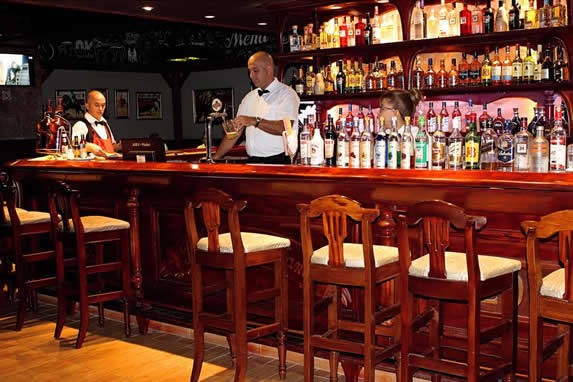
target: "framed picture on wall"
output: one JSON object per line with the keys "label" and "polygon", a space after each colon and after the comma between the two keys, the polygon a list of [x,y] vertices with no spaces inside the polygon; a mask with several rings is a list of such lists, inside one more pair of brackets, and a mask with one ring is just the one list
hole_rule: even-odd
{"label": "framed picture on wall", "polygon": [[228,119],[234,118],[234,111],[233,88],[220,88],[218,89],[197,89],[193,90],[194,119],[196,123],[204,123],[209,113],[212,113],[211,106],[213,98],[218,98],[223,104],[223,108],[226,110]]}
{"label": "framed picture on wall", "polygon": [[76,120],[84,117],[85,111],[85,103],[86,91],[78,89],[74,90],[64,90],[55,90],[56,107],[60,97],[62,99],[63,113],[64,118],[71,120]]}
{"label": "framed picture on wall", "polygon": [[162,111],[161,92],[136,92],[136,108],[137,106],[136,115],[137,119],[162,119]]}
{"label": "framed picture on wall", "polygon": [[126,89],[115,89],[115,119],[129,119],[129,91]]}

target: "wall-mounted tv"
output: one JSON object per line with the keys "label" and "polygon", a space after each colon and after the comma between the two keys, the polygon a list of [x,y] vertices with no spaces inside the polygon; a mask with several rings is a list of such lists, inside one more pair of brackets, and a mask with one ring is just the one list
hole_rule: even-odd
{"label": "wall-mounted tv", "polygon": [[33,58],[30,56],[22,54],[0,53],[0,85],[5,86],[29,86],[33,85]]}

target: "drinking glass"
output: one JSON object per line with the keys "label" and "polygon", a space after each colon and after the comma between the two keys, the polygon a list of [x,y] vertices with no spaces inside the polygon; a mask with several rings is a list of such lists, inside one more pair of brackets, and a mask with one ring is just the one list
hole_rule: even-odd
{"label": "drinking glass", "polygon": [[227,138],[230,139],[235,139],[238,135],[239,128],[236,125],[234,120],[232,119],[225,119],[222,124],[224,130]]}
{"label": "drinking glass", "polygon": [[567,147],[567,169],[565,170],[573,172],[573,144],[569,144]]}

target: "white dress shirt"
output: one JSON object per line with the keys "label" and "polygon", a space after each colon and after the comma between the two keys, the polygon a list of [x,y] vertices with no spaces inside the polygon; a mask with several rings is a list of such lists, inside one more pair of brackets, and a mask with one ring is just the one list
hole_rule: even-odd
{"label": "white dress shirt", "polygon": [[[108,129],[104,126],[100,124],[95,124],[96,120],[92,115],[86,112],[84,115],[84,117],[91,125],[100,138],[104,139],[108,139],[107,133]],[[75,123],[72,128],[72,142],[75,136],[77,136],[79,141],[82,134],[87,137],[89,130],[84,121],[80,120]],[[112,132],[110,127],[109,129],[111,136],[112,143],[116,143]],[[101,122],[107,122],[102,116]]]}

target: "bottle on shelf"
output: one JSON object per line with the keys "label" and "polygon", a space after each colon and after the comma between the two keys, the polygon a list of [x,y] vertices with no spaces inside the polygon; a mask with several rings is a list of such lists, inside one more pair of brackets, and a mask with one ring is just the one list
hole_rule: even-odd
{"label": "bottle on shelf", "polygon": [[313,95],[314,93],[315,81],[315,74],[312,65],[309,65],[305,74],[305,94],[308,95]]}
{"label": "bottle on shelf", "polygon": [[434,8],[430,9],[430,14],[427,20],[427,38],[431,39],[433,38],[437,38],[439,35],[439,29],[438,18],[436,17]]}
{"label": "bottle on shelf", "polygon": [[511,133],[511,120],[505,120],[502,134],[497,138],[496,147],[497,145],[497,155],[498,169],[501,171],[512,171],[514,163],[514,137]]}
{"label": "bottle on shelf", "polygon": [[320,49],[327,49],[328,47],[328,38],[327,27],[324,25],[323,24],[320,28],[319,41],[319,45]]}
{"label": "bottle on shelf", "polygon": [[310,165],[311,155],[311,133],[309,127],[309,123],[308,118],[304,118],[303,121],[302,131],[299,136],[300,160],[300,164],[305,165]]}
{"label": "bottle on shelf", "polygon": [[471,12],[472,21],[471,24],[471,34],[479,34],[483,33],[483,22],[482,11],[478,6],[478,0],[475,0],[475,3],[473,8]]}
{"label": "bottle on shelf", "polygon": [[499,4],[495,17],[494,30],[496,32],[504,32],[509,30],[507,8],[506,10],[504,0],[499,0],[498,4]]}
{"label": "bottle on shelf", "polygon": [[438,130],[437,120],[437,116],[433,108],[433,102],[429,102],[428,106],[429,104],[428,110],[426,116],[427,131],[430,136],[434,134],[436,130]]}
{"label": "bottle on shelf", "polygon": [[381,27],[380,22],[381,22],[379,14],[379,10],[378,6],[374,6],[374,14],[371,21],[372,27],[372,44],[379,44],[382,42],[381,37]]}
{"label": "bottle on shelf", "polygon": [[536,62],[532,54],[532,50],[529,46],[527,49],[527,54],[525,58],[523,60],[523,82],[526,83],[532,83],[534,80],[534,75]]}
{"label": "bottle on shelf", "polygon": [[302,50],[301,49],[301,39],[299,34],[298,33],[298,27],[297,25],[293,25],[291,34],[289,36],[289,42],[290,52],[294,52]]}
{"label": "bottle on shelf", "polygon": [[537,59],[536,64],[534,70],[534,82],[540,82],[541,80],[542,73],[543,55],[542,45],[538,43],[537,48]]}
{"label": "bottle on shelf", "polygon": [[552,12],[552,8],[550,0],[544,0],[544,4],[543,7],[538,9],[537,19],[539,28],[543,28],[550,27],[551,25]]}
{"label": "bottle on shelf", "polygon": [[472,14],[470,10],[468,8],[467,0],[464,0],[463,8],[460,12],[459,14],[460,24],[460,34],[461,36],[470,35],[472,32]]}
{"label": "bottle on shelf", "polygon": [[338,24],[339,38],[340,47],[342,48],[348,46],[348,30],[346,22],[346,16],[342,16],[342,19],[340,24]]}
{"label": "bottle on shelf", "polygon": [[297,78],[295,80],[294,84],[294,88],[297,94],[300,96],[304,95],[306,91],[305,88],[305,79],[304,72],[302,66],[299,69]]}
{"label": "bottle on shelf", "polygon": [[445,0],[441,0],[441,3],[438,10],[438,37],[447,37],[450,35],[449,28],[448,14],[448,10],[445,4]]}
{"label": "bottle on shelf", "polygon": [[554,63],[554,82],[560,82],[568,80],[568,69],[567,65],[564,60],[563,48],[559,44],[556,48],[556,59]]}
{"label": "bottle on shelf", "polygon": [[405,125],[404,130],[401,137],[401,169],[411,169],[415,168],[415,142],[414,138],[412,134],[411,125],[411,116],[404,116]]}
{"label": "bottle on shelf", "polygon": [[481,83],[481,63],[479,62],[478,53],[474,52],[473,60],[472,61],[469,68],[469,82],[470,86],[479,86]]}
{"label": "bottle on shelf", "polygon": [[336,154],[335,150],[336,146],[336,137],[333,126],[333,119],[330,114],[328,114],[324,132],[324,160],[325,166],[332,167],[336,166]]}
{"label": "bottle on shelf", "polygon": [[475,118],[469,120],[469,130],[465,137],[464,155],[465,161],[465,169],[469,170],[473,170],[480,169],[480,138],[476,130],[476,122]]}
{"label": "bottle on shelf", "polygon": [[399,86],[398,73],[396,69],[396,64],[394,60],[390,60],[390,71],[388,72],[387,79],[387,88],[389,89],[393,89],[401,87]]}
{"label": "bottle on shelf", "polygon": [[352,15],[346,20],[348,20],[347,29],[347,46],[356,46],[355,25],[354,20],[354,16]]}
{"label": "bottle on shelf", "polygon": [[[473,100],[469,98],[468,103],[468,110],[466,114],[465,115],[465,124],[462,128],[462,134],[463,134],[468,131],[469,131],[470,124],[472,120],[475,122],[477,121],[477,116],[475,112],[473,110]],[[476,126],[476,134],[477,132],[477,124]]]}
{"label": "bottle on shelf", "polygon": [[448,84],[448,73],[446,72],[445,65],[445,60],[441,58],[440,62],[440,66],[439,70],[436,75],[437,79],[437,84],[438,88],[446,88]]}
{"label": "bottle on shelf", "polygon": [[454,125],[452,131],[451,135],[447,139],[448,163],[449,169],[454,170],[459,170],[463,169],[463,154],[464,138],[461,134],[459,127],[459,125]]}
{"label": "bottle on shelf", "polygon": [[337,134],[336,149],[336,167],[349,167],[349,159],[350,143],[346,128],[342,125]]}
{"label": "bottle on shelf", "polygon": [[552,58],[552,53],[551,48],[548,44],[545,49],[545,53],[541,68],[541,82],[553,82],[555,79],[555,69]]}
{"label": "bottle on shelf", "polygon": [[47,102],[46,109],[41,120],[37,123],[36,130],[37,139],[36,140],[36,149],[54,149],[55,147],[56,132],[51,130],[53,115],[53,108],[52,99],[48,99]]}
{"label": "bottle on shelf", "polygon": [[79,145],[80,158],[84,159],[87,158],[88,155],[87,150],[87,142],[84,134],[81,134],[81,137]]}
{"label": "bottle on shelf", "polygon": [[486,126],[485,130],[481,131],[480,148],[480,169],[493,170],[497,169],[497,162],[496,143],[498,135],[493,129],[491,120],[486,121]]}
{"label": "bottle on shelf", "polygon": [[492,84],[492,62],[490,61],[489,54],[489,50],[486,50],[481,66],[481,85],[484,86],[491,86]]}
{"label": "bottle on shelf", "polygon": [[365,31],[366,25],[363,18],[359,17],[358,16],[358,21],[355,25],[355,45],[358,46],[362,46],[366,45],[365,35]]}
{"label": "bottle on shelf", "polygon": [[326,85],[324,77],[324,71],[325,70],[321,69],[315,74],[314,83],[314,89],[313,93],[316,95],[324,95],[326,90]]}
{"label": "bottle on shelf", "polygon": [[448,15],[449,32],[449,36],[459,36],[460,34],[460,25],[459,12],[456,8],[456,1],[452,2],[452,8],[449,10]]}
{"label": "bottle on shelf", "polygon": [[532,137],[527,128],[527,118],[520,118],[520,128],[519,132],[515,136],[515,152],[514,169],[517,171],[528,171],[530,168],[530,150]]}
{"label": "bottle on shelf", "polygon": [[396,116],[392,116],[391,123],[391,128],[390,133],[388,137],[387,150],[387,168],[391,169],[395,169],[399,168],[398,157],[400,150],[400,140],[397,129],[397,120]]}
{"label": "bottle on shelf", "polygon": [[528,130],[532,137],[533,137],[537,134],[536,133],[537,122],[539,118],[539,113],[540,107],[539,109],[536,105],[534,108],[534,116],[528,126]]}
{"label": "bottle on shelf", "polygon": [[[428,146],[429,142],[428,135],[426,130],[425,123],[423,123],[419,128],[415,138],[415,168],[420,169],[427,169],[429,160],[428,153],[429,148]],[[423,116],[421,117],[425,120]]]}
{"label": "bottle on shelf", "polygon": [[447,136],[449,136],[451,132],[450,129],[450,116],[448,112],[446,103],[444,100],[442,103],[442,107],[440,113],[440,119],[441,123],[439,127],[440,130]]}
{"label": "bottle on shelf", "polygon": [[[69,156],[68,152],[72,150],[71,149],[70,145],[66,131],[63,131],[61,134],[60,140],[59,153],[63,156],[67,157]],[[73,158],[73,150],[72,153],[71,157]]]}
{"label": "bottle on shelf", "polygon": [[364,128],[361,121],[358,121],[358,125],[355,125],[350,138],[349,159],[349,168],[360,168],[360,146],[361,138],[360,129]]}
{"label": "bottle on shelf", "polygon": [[482,10],[483,28],[483,32],[486,33],[493,33],[494,31],[495,17],[494,12],[491,6],[491,0],[487,0],[487,6]]}
{"label": "bottle on shelf", "polygon": [[502,84],[507,86],[511,85],[513,78],[513,68],[511,56],[510,51],[510,46],[506,46],[505,58],[504,59],[502,63]]}
{"label": "bottle on shelf", "polygon": [[432,58],[428,58],[428,68],[425,74],[424,83],[426,89],[431,89],[436,87],[436,73],[433,68],[433,60]]}
{"label": "bottle on shelf", "polygon": [[378,130],[375,137],[374,148],[374,168],[386,168],[387,146],[387,137],[384,130],[384,122],[383,117],[380,122]]}
{"label": "bottle on shelf", "polygon": [[536,136],[533,138],[531,146],[531,164],[530,171],[537,172],[547,172],[549,168],[549,145],[547,140],[544,135],[544,131],[543,126],[539,125],[536,128]]}
{"label": "bottle on shelf", "polygon": [[419,56],[416,60],[416,64],[414,70],[413,69],[412,82],[412,87],[414,88],[421,89],[424,87],[425,81],[425,74],[423,68],[422,68],[420,59]]}
{"label": "bottle on shelf", "polygon": [[373,127],[372,120],[368,119],[366,124],[364,126],[360,139],[359,156],[360,154],[360,168],[371,168],[372,166],[373,136],[372,138]]}
{"label": "bottle on shelf", "polygon": [[467,54],[464,52],[462,52],[462,59],[459,65],[458,70],[458,75],[460,86],[468,86],[469,82],[469,65],[467,61]]}
{"label": "bottle on shelf", "polygon": [[550,23],[552,27],[567,26],[567,11],[566,7],[561,0],[553,0],[553,6],[551,10],[551,19]]}
{"label": "bottle on shelf", "polygon": [[338,60],[338,72],[336,76],[335,85],[335,93],[338,94],[346,94],[346,76],[344,72],[343,67],[342,60]]}
{"label": "bottle on shelf", "polygon": [[493,121],[493,128],[496,134],[499,135],[503,132],[504,124],[505,119],[502,114],[502,108],[497,108],[497,114]]}
{"label": "bottle on shelf", "polygon": [[353,133],[355,125],[354,119],[354,115],[352,112],[352,108],[353,110],[352,104],[349,104],[348,109],[349,109],[347,114],[345,118],[345,127],[348,137],[350,137]]}
{"label": "bottle on shelf", "polygon": [[[445,134],[439,129],[433,133],[431,141],[431,169],[436,170],[440,170],[445,169],[446,163],[447,158],[446,157],[447,153],[446,148],[447,139]],[[441,117],[438,117],[439,123],[441,123]]]}
{"label": "bottle on shelf", "polygon": [[457,68],[457,62],[456,58],[452,58],[451,61],[451,67],[449,73],[448,71],[447,86],[452,88],[457,87],[459,84],[459,78]]}
{"label": "bottle on shelf", "polygon": [[517,0],[512,0],[512,5],[508,12],[508,26],[509,30],[515,30],[520,29],[521,25],[520,20],[520,9],[516,1]]}
{"label": "bottle on shelf", "polygon": [[525,11],[524,20],[524,29],[531,29],[538,28],[538,12],[536,8],[536,3],[538,3],[534,0],[529,0],[529,8]]}
{"label": "bottle on shelf", "polygon": [[556,111],[554,126],[551,132],[549,142],[550,149],[549,158],[549,165],[550,171],[555,172],[565,171],[566,167],[566,157],[567,133],[563,127],[561,110],[558,108]]}
{"label": "bottle on shelf", "polygon": [[478,133],[483,133],[486,129],[488,125],[489,122],[490,126],[493,122],[493,118],[488,114],[487,109],[487,104],[485,101],[482,105],[482,114],[479,116]]}
{"label": "bottle on shelf", "polygon": [[520,131],[521,127],[521,119],[519,115],[519,109],[517,108],[513,108],[513,117],[511,120],[511,131],[512,135],[515,135]]}
{"label": "bottle on shelf", "polygon": [[494,59],[492,63],[491,75],[492,77],[492,85],[494,86],[498,86],[502,84],[502,64],[499,57],[499,49],[497,46],[495,49],[494,55]]}
{"label": "bottle on shelf", "polygon": [[518,43],[516,46],[516,51],[515,56],[512,62],[512,82],[515,84],[520,84],[523,80],[523,61],[521,58],[520,51],[520,47]]}
{"label": "bottle on shelf", "polygon": [[373,43],[372,37],[373,35],[372,26],[370,20],[370,14],[368,11],[366,19],[366,24],[364,30],[364,39],[365,45],[372,45]]}
{"label": "bottle on shelf", "polygon": [[454,105],[454,109],[451,116],[452,120],[452,130],[457,129],[461,132],[462,132],[462,126],[463,128],[462,120],[462,116],[461,112],[459,108],[459,102],[455,100]]}

